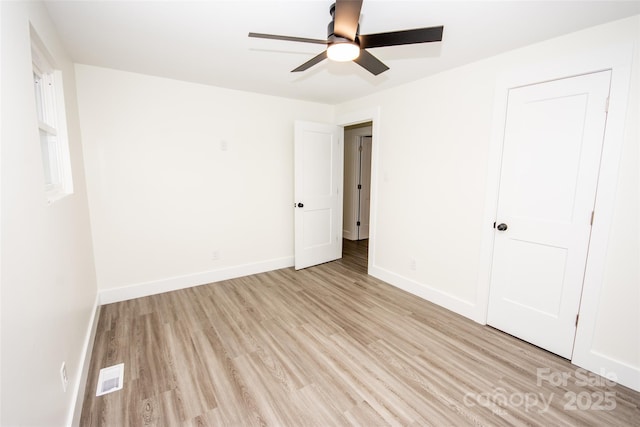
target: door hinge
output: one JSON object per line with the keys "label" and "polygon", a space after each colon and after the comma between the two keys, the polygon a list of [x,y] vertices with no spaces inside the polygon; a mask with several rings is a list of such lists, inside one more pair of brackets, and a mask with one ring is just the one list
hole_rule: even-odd
{"label": "door hinge", "polygon": [[579,314],[576,315],[575,326],[577,327],[579,319]]}
{"label": "door hinge", "polygon": [[610,97],[607,97],[605,101],[605,112],[608,113],[609,107]]}
{"label": "door hinge", "polygon": [[359,147],[359,152],[362,152],[363,150],[363,148],[361,144]]}
{"label": "door hinge", "polygon": [[360,190],[362,189],[362,185],[360,184],[358,184],[357,189]]}
{"label": "door hinge", "polygon": [[361,222],[359,221],[357,221],[357,226],[361,226]]}
{"label": "door hinge", "polygon": [[590,225],[592,226],[594,222],[594,219],[595,211],[592,211],[590,221]]}

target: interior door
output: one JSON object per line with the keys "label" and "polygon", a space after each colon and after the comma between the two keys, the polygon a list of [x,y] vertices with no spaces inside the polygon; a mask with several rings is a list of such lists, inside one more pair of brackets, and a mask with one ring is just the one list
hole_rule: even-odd
{"label": "interior door", "polygon": [[358,240],[368,239],[369,235],[370,209],[371,170],[372,140],[372,136],[365,136],[360,138],[360,146],[359,185],[359,210],[358,221],[360,225],[358,227]]}
{"label": "interior door", "polygon": [[571,357],[587,256],[605,125],[610,81],[610,71],[595,73],[516,88],[509,91],[497,212],[488,319],[488,324],[566,358]]}
{"label": "interior door", "polygon": [[343,176],[343,161],[344,155],[338,126],[326,124],[296,121],[295,126],[294,158],[295,236],[295,269],[300,269],[341,258],[342,254],[342,218],[343,198],[342,194]]}

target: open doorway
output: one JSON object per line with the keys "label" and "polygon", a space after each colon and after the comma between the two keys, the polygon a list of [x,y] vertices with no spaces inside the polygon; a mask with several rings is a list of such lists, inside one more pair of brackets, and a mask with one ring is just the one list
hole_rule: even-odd
{"label": "open doorway", "polygon": [[362,123],[344,127],[344,152],[343,229],[343,256],[353,268],[366,273],[368,268],[368,255],[370,220],[371,168],[372,144],[372,121]]}

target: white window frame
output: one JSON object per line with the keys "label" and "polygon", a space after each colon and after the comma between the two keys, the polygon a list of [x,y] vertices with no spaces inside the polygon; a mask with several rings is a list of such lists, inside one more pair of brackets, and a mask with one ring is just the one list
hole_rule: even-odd
{"label": "white window frame", "polygon": [[62,72],[54,67],[54,61],[32,28],[31,35],[31,45],[33,68],[33,77],[37,125],[38,129],[42,159],[45,195],[49,204],[61,199],[66,196],[73,193],[73,187],[71,171],[63,86]]}

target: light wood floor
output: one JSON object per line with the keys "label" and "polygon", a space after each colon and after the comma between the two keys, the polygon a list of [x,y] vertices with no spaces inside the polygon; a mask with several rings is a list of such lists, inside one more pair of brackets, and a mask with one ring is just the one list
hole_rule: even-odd
{"label": "light wood floor", "polygon": [[[101,311],[81,420],[81,426],[148,426],[267,425],[271,426],[412,425],[460,426],[465,425],[640,425],[640,394],[617,384],[604,385],[601,377],[587,376],[592,385],[579,386],[586,374],[565,360],[491,328],[473,322],[366,275],[366,242],[345,242],[345,259],[296,272],[286,269],[104,306]],[[125,389],[95,398],[99,368],[125,363]]]}

